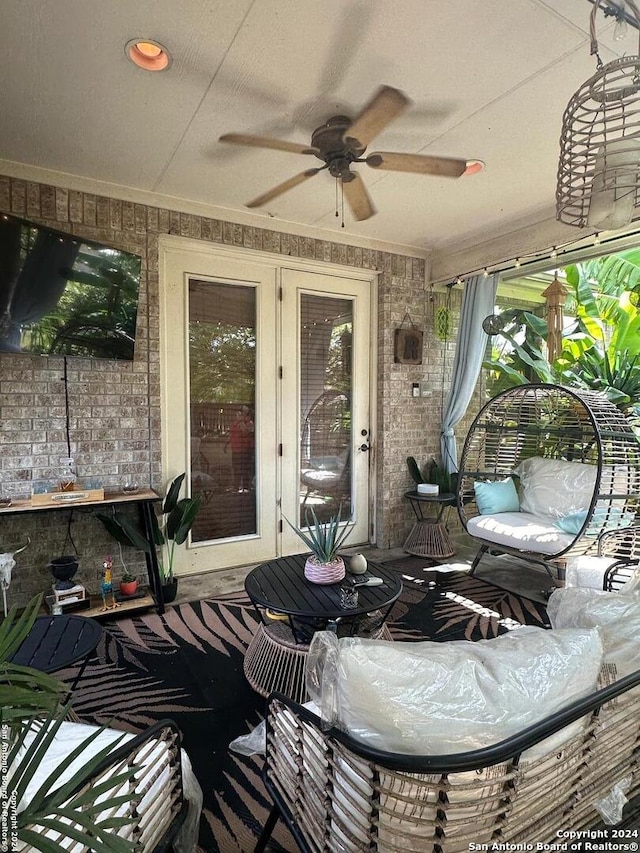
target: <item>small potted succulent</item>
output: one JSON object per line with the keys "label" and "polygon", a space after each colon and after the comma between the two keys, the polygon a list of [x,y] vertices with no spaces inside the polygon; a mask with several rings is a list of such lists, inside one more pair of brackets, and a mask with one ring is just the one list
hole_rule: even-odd
{"label": "small potted succulent", "polygon": [[126,568],[120,580],[120,592],[124,598],[125,597],[133,596],[137,591],[138,583],[137,578],[130,573]]}
{"label": "small potted succulent", "polygon": [[293,525],[287,518],[287,523],[302,540],[312,552],[306,561],[304,571],[305,577],[311,582],[321,584],[332,584],[341,581],[345,575],[345,566],[342,557],[337,554],[338,550],[353,530],[354,522],[348,522],[341,530],[342,516],[342,504],[337,513],[324,522],[319,521],[313,508],[307,508],[305,512],[306,527],[302,529]]}

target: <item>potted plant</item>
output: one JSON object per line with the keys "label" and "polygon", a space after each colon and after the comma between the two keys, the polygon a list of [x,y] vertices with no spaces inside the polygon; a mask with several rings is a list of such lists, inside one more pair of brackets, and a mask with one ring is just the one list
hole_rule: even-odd
{"label": "potted plant", "polygon": [[[182,473],[171,482],[161,507],[160,520],[153,514],[154,538],[155,545],[164,549],[164,553],[160,554],[158,560],[162,583],[163,602],[169,603],[175,599],[177,592],[177,579],[174,573],[175,546],[184,543],[195,521],[201,506],[202,496],[180,499],[179,494],[186,474]],[[122,544],[137,548],[148,553],[150,546],[145,536],[128,516],[114,509],[111,515],[97,514],[109,533]]]}
{"label": "potted plant", "polygon": [[135,595],[138,585],[137,578],[126,569],[125,570],[120,581],[120,593],[125,597],[129,597]]}
{"label": "potted plant", "polygon": [[450,473],[440,466],[433,457],[428,461],[422,470],[412,455],[406,459],[409,472],[416,485],[426,483],[430,483],[438,486],[440,494],[456,494],[458,473]]}
{"label": "potted plant", "polygon": [[302,529],[295,526],[287,519],[287,523],[302,540],[312,552],[306,561],[304,571],[305,577],[312,582],[322,584],[330,584],[338,582],[345,577],[345,566],[342,557],[337,554],[338,550],[353,530],[354,523],[348,522],[341,531],[340,526],[342,522],[342,504],[337,513],[324,522],[319,521],[313,508],[307,508],[305,512],[306,528]]}

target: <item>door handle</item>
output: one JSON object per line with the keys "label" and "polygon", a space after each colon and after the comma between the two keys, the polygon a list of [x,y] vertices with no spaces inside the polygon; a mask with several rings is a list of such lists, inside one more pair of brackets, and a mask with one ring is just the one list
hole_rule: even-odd
{"label": "door handle", "polygon": [[368,452],[370,449],[370,445],[365,443],[363,443],[358,449],[363,452]]}

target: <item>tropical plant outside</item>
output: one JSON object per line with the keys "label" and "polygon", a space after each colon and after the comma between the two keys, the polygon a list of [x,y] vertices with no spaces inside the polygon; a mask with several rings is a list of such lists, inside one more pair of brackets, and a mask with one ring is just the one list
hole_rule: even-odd
{"label": "tropical plant outside", "polygon": [[563,332],[562,351],[552,365],[547,359],[543,345],[547,335],[547,322],[526,309],[511,309],[500,314],[502,328],[493,340],[492,357],[483,363],[488,375],[487,389],[490,396],[525,382],[551,382],[578,388],[600,391],[634,421],[640,420],[640,313],[636,304],[640,278],[640,249],[568,266],[565,270],[569,301],[574,306],[575,322]]}
{"label": "tropical plant outside", "polygon": [[190,346],[189,354],[190,372],[190,391],[193,399],[203,402],[253,404],[255,391],[256,339],[254,328],[221,323],[202,322],[192,323],[189,328]]}

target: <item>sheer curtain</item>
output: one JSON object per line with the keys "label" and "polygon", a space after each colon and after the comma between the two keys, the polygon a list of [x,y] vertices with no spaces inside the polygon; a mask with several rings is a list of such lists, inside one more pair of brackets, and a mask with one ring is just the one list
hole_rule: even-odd
{"label": "sheer curtain", "polygon": [[486,346],[487,336],[482,327],[482,320],[494,311],[498,275],[494,274],[488,277],[481,275],[472,277],[466,282],[462,301],[460,321],[449,396],[444,408],[441,435],[441,454],[443,466],[449,473],[457,471],[457,449],[454,428],[464,415],[467,409],[477,382]]}

